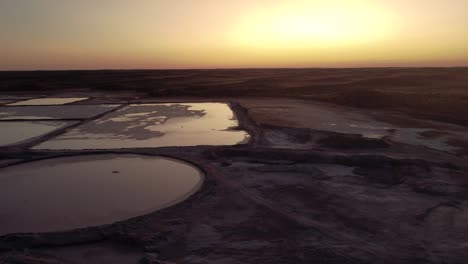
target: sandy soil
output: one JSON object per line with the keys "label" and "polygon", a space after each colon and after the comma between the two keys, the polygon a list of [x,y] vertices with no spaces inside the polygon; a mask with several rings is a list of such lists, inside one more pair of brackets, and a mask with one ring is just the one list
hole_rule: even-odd
{"label": "sandy soil", "polygon": [[[0,237],[0,263],[100,263],[104,259],[128,259],[128,263],[194,263],[422,263],[465,263],[468,258],[468,188],[465,129],[459,122],[442,122],[417,118],[416,112],[425,108],[415,107],[403,113],[394,109],[359,108],[318,103],[302,98],[296,99],[228,97],[221,98],[169,97],[149,98],[139,92],[102,93],[94,90],[88,103],[115,103],[173,101],[230,101],[243,129],[248,130],[253,138],[248,144],[236,146],[174,147],[119,150],[55,151],[41,151],[27,149],[47,138],[15,147],[0,148],[0,167],[10,166],[16,163],[45,158],[81,154],[114,153],[130,153],[167,156],[184,160],[200,167],[206,174],[204,186],[194,195],[180,204],[151,214],[109,225],[57,233],[33,234],[13,234]],[[440,76],[466,72],[466,69],[447,69],[435,71]],[[385,123],[382,137],[372,137],[365,133],[380,126]],[[325,126],[335,121],[340,124],[352,121],[352,125],[359,124],[357,131],[355,126]],[[455,151],[438,149],[442,145],[461,147]],[[249,75],[266,75],[268,71],[252,71]],[[423,75],[431,70],[415,70],[410,73]],[[400,69],[374,70],[405,73]],[[68,94],[74,96],[87,92],[78,90]],[[56,93],[45,91],[56,96],[67,95],[63,91]],[[85,252],[100,251],[94,258]],[[418,137],[408,136],[406,131],[418,133]],[[216,80],[226,80],[221,73]],[[192,72],[192,78],[196,78],[199,72]],[[43,83],[51,83],[46,76]],[[33,98],[38,93],[29,93]],[[321,121],[322,114],[328,117]],[[314,117],[314,112],[322,113]]]}

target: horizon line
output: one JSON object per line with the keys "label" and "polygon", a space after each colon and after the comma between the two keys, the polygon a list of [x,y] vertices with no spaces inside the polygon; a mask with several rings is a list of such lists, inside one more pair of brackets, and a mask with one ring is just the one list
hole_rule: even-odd
{"label": "horizon line", "polygon": [[106,68],[84,69],[42,69],[20,70],[0,70],[0,72],[54,72],[77,71],[182,71],[191,70],[196,71],[219,70],[285,70],[289,69],[293,70],[316,69],[401,69],[424,68],[431,68],[435,69],[440,68],[468,68],[468,65],[459,65],[455,66],[367,66],[345,67],[252,67],[212,68]]}

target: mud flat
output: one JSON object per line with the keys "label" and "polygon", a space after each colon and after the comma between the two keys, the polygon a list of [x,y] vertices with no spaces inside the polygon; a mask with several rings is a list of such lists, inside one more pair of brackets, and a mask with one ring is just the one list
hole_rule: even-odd
{"label": "mud flat", "polygon": [[[196,165],[204,174],[203,186],[187,199],[158,211],[147,212],[133,218],[97,226],[42,233],[11,233],[0,237],[0,263],[97,263],[119,259],[130,263],[368,263],[465,263],[468,256],[468,212],[468,173],[465,142],[466,129],[462,125],[419,118],[405,113],[383,110],[365,111],[361,109],[314,102],[306,99],[265,98],[143,97],[137,93],[101,93],[94,91],[87,102],[99,104],[122,102],[121,107],[101,116],[83,119],[73,127],[64,128],[52,136],[45,136],[31,144],[0,148],[1,170],[15,171],[16,166],[57,159],[66,159],[78,155],[144,155],[148,157],[169,157]],[[247,131],[251,140],[245,142],[235,142],[229,145],[156,146],[98,149],[36,149],[39,144],[64,136],[78,128],[99,122],[106,116],[119,119],[132,114],[128,109],[137,104],[196,103],[229,103],[236,119],[236,131]],[[89,258],[88,252],[96,252],[95,258]]]}

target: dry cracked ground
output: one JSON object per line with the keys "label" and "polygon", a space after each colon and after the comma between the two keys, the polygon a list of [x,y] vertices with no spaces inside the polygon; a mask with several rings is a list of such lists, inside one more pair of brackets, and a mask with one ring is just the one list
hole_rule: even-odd
{"label": "dry cracked ground", "polygon": [[[31,234],[11,234],[0,237],[0,264],[105,263],[126,263],[131,264],[168,263],[269,263],[273,264],[288,263],[466,263],[468,256],[468,130],[463,126],[414,118],[398,112],[380,111],[367,111],[297,99],[259,98],[176,98],[184,102],[228,101],[239,120],[239,126],[252,134],[249,143],[233,146],[200,146],[102,150],[50,151],[29,149],[27,145],[0,148],[0,168],[26,161],[77,154],[128,153],[172,157],[196,164],[205,174],[205,180],[200,190],[185,201],[166,209],[128,220],[103,226],[53,233]],[[119,104],[174,101],[174,98],[146,98],[130,93],[96,93],[89,95],[91,99],[73,104],[79,105],[108,103]],[[79,96],[83,94],[66,94],[66,96]]]}

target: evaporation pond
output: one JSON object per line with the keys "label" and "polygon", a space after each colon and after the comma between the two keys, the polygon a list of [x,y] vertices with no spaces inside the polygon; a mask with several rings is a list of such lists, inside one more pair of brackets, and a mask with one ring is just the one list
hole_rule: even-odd
{"label": "evaporation pond", "polygon": [[9,104],[9,105],[13,106],[40,105],[60,105],[77,102],[82,101],[87,99],[89,98],[83,97],[78,97],[74,98],[40,98],[30,99],[13,103]]}
{"label": "evaporation pond", "polygon": [[103,154],[96,155],[65,157],[30,162],[0,169],[0,235],[13,233],[61,231],[113,223],[134,217],[144,215],[175,204],[187,198],[200,188],[203,180],[203,175],[196,167],[174,159],[136,155],[125,155]]}
{"label": "evaporation pond", "polygon": [[137,104],[128,106],[106,115],[98,119],[75,128],[55,138],[38,145],[33,149],[110,149],[179,146],[215,145],[233,145],[246,142],[250,135],[245,131],[235,129],[239,124],[228,104],[222,103],[171,103],[169,104]]}
{"label": "evaporation pond", "polygon": [[68,105],[58,106],[52,105],[54,106],[14,106],[16,107],[8,106],[0,107],[0,120],[6,120],[23,119],[27,120],[42,119],[82,119],[94,117],[98,115],[103,114],[114,109],[120,105]]}
{"label": "evaporation pond", "polygon": [[25,143],[29,141],[45,135],[71,124],[74,122],[54,121],[29,121],[31,122],[24,121],[18,122],[6,121],[2,121],[0,124],[0,146],[7,146],[16,144]]}

